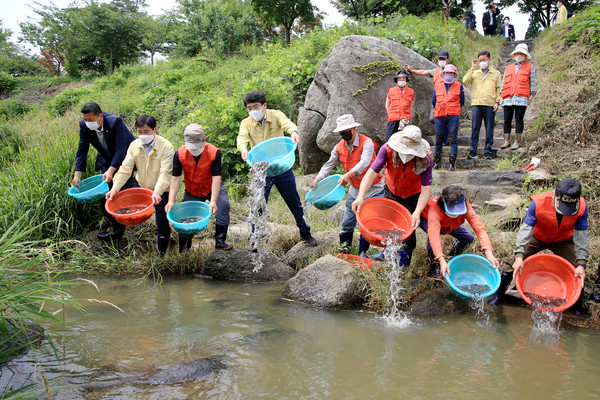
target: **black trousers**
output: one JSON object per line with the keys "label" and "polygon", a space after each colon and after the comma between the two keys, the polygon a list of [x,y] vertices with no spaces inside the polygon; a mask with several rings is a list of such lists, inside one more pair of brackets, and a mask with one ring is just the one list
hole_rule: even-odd
{"label": "black trousers", "polygon": [[511,134],[513,116],[514,114],[515,122],[515,133],[520,134],[523,132],[524,124],[524,116],[527,106],[504,106],[504,134]]}

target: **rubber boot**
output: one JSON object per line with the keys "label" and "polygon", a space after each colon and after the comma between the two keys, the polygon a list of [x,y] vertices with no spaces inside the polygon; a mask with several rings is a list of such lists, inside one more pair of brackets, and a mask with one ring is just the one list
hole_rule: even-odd
{"label": "rubber boot", "polygon": [[234,246],[226,242],[228,227],[227,225],[215,225],[215,250],[230,250]]}
{"label": "rubber boot", "polygon": [[501,272],[501,280],[500,285],[498,289],[492,298],[487,303],[493,306],[496,306],[501,303],[507,289],[513,278],[512,273],[507,273]]}
{"label": "rubber boot", "polygon": [[450,171],[454,171],[455,169],[455,164],[457,156],[455,155],[450,155],[449,158],[449,165],[448,170]]}
{"label": "rubber boot", "polygon": [[517,133],[516,135],[515,133],[515,139],[513,144],[510,148],[512,149],[510,150],[515,150],[519,148],[520,147],[520,143],[522,135],[522,134]]}
{"label": "rubber boot", "polygon": [[164,256],[168,248],[170,239],[168,235],[162,234],[159,233],[157,239],[157,245],[159,254],[162,258]]}
{"label": "rubber boot", "polygon": [[370,247],[370,243],[366,240],[364,239],[362,235],[360,237],[359,244],[358,255],[362,257],[368,258],[366,255],[366,253],[369,249]]}
{"label": "rubber boot", "polygon": [[399,251],[399,265],[401,269],[402,270],[406,270],[410,265],[412,259],[412,255],[413,251],[412,249],[408,250],[409,249],[404,249]]}
{"label": "rubber boot", "polygon": [[179,254],[182,254],[190,249],[192,244],[192,239],[190,238],[185,238],[181,236],[179,236]]}
{"label": "rubber boot", "polygon": [[434,154],[433,159],[433,169],[437,170],[438,169],[441,167],[441,154]]}
{"label": "rubber boot", "polygon": [[352,245],[353,237],[353,232],[340,232],[339,237],[340,243],[339,248],[339,252],[344,254],[348,254]]}
{"label": "rubber boot", "polygon": [[504,140],[504,143],[499,147],[502,149],[508,149],[506,148],[510,147],[510,133],[506,134],[506,132],[503,136]]}
{"label": "rubber boot", "polygon": [[435,256],[433,252],[428,252],[428,254],[427,259],[429,263],[429,274],[433,279],[438,280],[442,280],[443,278],[441,274],[439,261],[435,260]]}

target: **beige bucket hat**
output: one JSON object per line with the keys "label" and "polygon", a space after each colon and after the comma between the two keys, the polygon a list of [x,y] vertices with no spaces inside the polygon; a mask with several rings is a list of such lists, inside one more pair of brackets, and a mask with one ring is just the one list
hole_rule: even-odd
{"label": "beige bucket hat", "polygon": [[355,122],[354,117],[350,114],[346,114],[339,116],[336,120],[336,128],[333,132],[338,132],[345,131],[350,129],[362,125],[359,123]]}
{"label": "beige bucket hat", "polygon": [[526,56],[526,60],[524,61],[529,61],[531,60],[531,56],[528,50],[528,45],[524,43],[519,43],[521,44],[518,44],[510,55],[514,57],[515,54],[520,53],[525,55]]}
{"label": "beige bucket hat", "polygon": [[402,130],[392,135],[386,145],[393,150],[399,153],[417,156],[415,157],[423,158],[427,156],[430,150],[430,146],[428,142],[422,138],[421,131],[419,127],[413,125],[409,125]]}

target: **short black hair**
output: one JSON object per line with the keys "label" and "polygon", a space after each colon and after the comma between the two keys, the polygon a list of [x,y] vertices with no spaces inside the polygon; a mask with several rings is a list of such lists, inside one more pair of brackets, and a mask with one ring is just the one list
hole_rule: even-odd
{"label": "short black hair", "polygon": [[478,55],[478,57],[483,55],[485,56],[489,59],[491,59],[491,55],[489,51],[481,51]]}
{"label": "short black hair", "polygon": [[155,129],[157,123],[154,117],[146,114],[145,114],[138,116],[136,120],[135,125],[136,128],[140,128],[146,125],[150,127],[151,129]]}
{"label": "short black hair", "polygon": [[81,111],[82,114],[86,114],[93,113],[94,115],[98,115],[102,113],[102,111],[100,107],[97,103],[93,102],[87,102],[82,106]]}
{"label": "short black hair", "polygon": [[488,6],[488,9],[492,9],[495,5],[492,3]]}
{"label": "short black hair", "polygon": [[439,206],[443,209],[443,204],[451,205],[455,204],[457,200],[461,198],[461,197],[465,197],[465,189],[458,185],[452,185],[443,189],[441,196],[442,201],[438,202]]}
{"label": "short black hair", "polygon": [[256,103],[256,102],[260,103],[264,105],[266,102],[266,97],[263,92],[257,91],[253,91],[248,93],[244,96],[243,102],[245,107],[249,103]]}
{"label": "short black hair", "polygon": [[506,16],[504,17],[505,21],[506,19],[510,20],[510,17]]}

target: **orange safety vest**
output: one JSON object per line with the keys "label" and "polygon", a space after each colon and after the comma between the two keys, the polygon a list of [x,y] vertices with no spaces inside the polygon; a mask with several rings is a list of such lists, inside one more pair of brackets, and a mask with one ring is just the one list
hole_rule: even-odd
{"label": "orange safety vest", "polygon": [[407,87],[404,88],[404,92],[401,92],[400,88],[397,86],[389,89],[388,92],[389,103],[388,116],[387,115],[388,121],[399,121],[403,119],[412,120],[411,108],[414,97],[414,90]]}
{"label": "orange safety vest", "polygon": [[[350,171],[353,167],[359,163],[361,158],[364,145],[364,143],[368,140],[372,141],[370,138],[357,132],[359,139],[359,143],[358,147],[354,148],[352,154],[346,146],[344,140],[341,140],[336,146],[336,150],[338,154],[339,160],[342,164],[346,172]],[[373,141],[374,148],[373,154],[369,165],[360,176],[351,178],[350,183],[359,189],[362,179],[373,162],[376,158],[376,152],[377,146]],[[383,178],[379,172],[373,184],[378,183]]]}
{"label": "orange safety vest", "polygon": [[512,64],[506,67],[505,71],[504,84],[501,92],[501,96],[503,99],[511,97],[515,95],[522,97],[529,97],[531,93],[530,86],[530,74],[532,63],[524,62],[516,73],[515,70],[515,64]]}
{"label": "orange safety vest", "polygon": [[443,78],[441,74],[443,68],[439,67],[435,69],[433,79],[433,84],[434,88],[437,86],[438,82],[443,82]]}
{"label": "orange safety vest", "polygon": [[442,80],[435,86],[436,96],[436,103],[434,113],[434,117],[440,117],[460,115],[461,109],[460,100],[461,84],[455,81],[451,84],[447,93],[444,81]]}
{"label": "orange safety vest", "polygon": [[[421,175],[414,173],[414,165],[415,157],[406,164],[402,164],[397,168],[394,167],[392,150],[386,146],[387,154],[387,159],[385,175],[385,181],[388,188],[394,195],[401,197],[404,199],[421,192]],[[432,155],[430,151],[428,155]]]}
{"label": "orange safety vest", "polygon": [[535,204],[536,209],[535,214],[537,221],[534,227],[533,236],[545,243],[556,243],[561,242],[570,238],[574,235],[575,225],[578,218],[584,215],[585,211],[585,202],[582,196],[580,199],[580,204],[578,214],[571,216],[563,216],[559,227],[555,208],[553,202],[553,191],[549,191],[530,197]]}
{"label": "orange safety vest", "polygon": [[211,192],[212,182],[212,174],[210,168],[216,157],[216,153],[221,149],[209,143],[205,143],[205,148],[197,164],[194,157],[184,145],[178,149],[178,156],[181,163],[184,174],[184,181],[186,189],[189,193],[197,197],[206,196]]}
{"label": "orange safety vest", "polygon": [[[428,217],[430,212],[435,212],[439,215],[440,219],[440,226],[441,224],[440,234],[448,234],[456,229],[463,224],[469,214],[468,212],[455,218],[449,217],[440,207],[438,203],[441,197],[440,195],[431,197],[421,215],[423,219],[429,219]],[[466,202],[468,210],[470,207],[467,201]]]}

